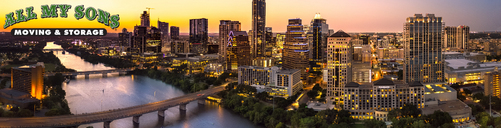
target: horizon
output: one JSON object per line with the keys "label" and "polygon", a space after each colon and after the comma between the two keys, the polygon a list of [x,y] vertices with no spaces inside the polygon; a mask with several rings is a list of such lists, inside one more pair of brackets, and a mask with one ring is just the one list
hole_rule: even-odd
{"label": "horizon", "polygon": [[[415,14],[434,14],[438,17],[443,17],[446,26],[454,26],[465,25],[470,26],[472,32],[493,31],[501,31],[501,17],[495,17],[501,10],[498,6],[501,5],[501,1],[487,1],[451,0],[437,1],[427,0],[416,3],[409,1],[395,1],[391,0],[375,1],[364,1],[360,2],[346,1],[317,0],[306,2],[298,0],[268,0],[266,3],[266,25],[279,33],[286,32],[287,20],[291,18],[301,18],[303,25],[308,25],[310,20],[314,18],[315,13],[320,13],[321,17],[326,19],[330,29],[341,30],[350,33],[379,32],[402,32],[406,17],[411,17]],[[209,23],[209,33],[218,33],[219,25],[219,20],[226,20],[239,21],[242,25],[242,31],[247,31],[251,30],[251,6],[252,0],[239,1],[227,0],[201,1],[197,0],[171,1],[167,2],[158,0],[145,2],[123,1],[111,0],[113,1],[83,0],[71,1],[51,0],[46,1],[31,1],[30,4],[9,2],[3,5],[0,11],[5,14],[31,6],[34,6],[34,12],[38,14],[38,19],[31,20],[27,22],[19,23],[5,29],[1,28],[0,32],[9,32],[13,28],[53,28],[70,28],[74,27],[85,28],[105,28],[111,33],[121,32],[124,27],[131,31],[133,30],[134,25],[140,24],[140,15],[143,11],[147,11],[146,7],[155,8],[150,10],[150,20],[151,26],[156,26],[158,20],[169,23],[169,26],[179,26],[181,33],[188,33],[189,23],[189,19],[207,18]],[[116,29],[112,29],[94,20],[90,21],[86,19],[76,20],[74,17],[74,8],[78,5],[82,5],[108,11],[111,15],[120,14],[120,26]],[[56,4],[61,3],[72,5],[72,8],[68,12],[68,18],[40,18],[41,12],[40,6],[48,4]],[[158,6],[158,3],[168,4],[173,6]],[[5,21],[5,17],[0,17],[0,21]],[[411,6],[406,6],[410,4],[416,4]],[[320,5],[316,3],[326,3]],[[287,10],[282,8],[287,6]]]}

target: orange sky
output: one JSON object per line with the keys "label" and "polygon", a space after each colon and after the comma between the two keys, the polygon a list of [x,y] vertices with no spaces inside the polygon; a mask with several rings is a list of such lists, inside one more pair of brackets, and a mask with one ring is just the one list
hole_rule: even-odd
{"label": "orange sky", "polygon": [[[20,1],[4,2],[0,7],[0,21],[5,21],[5,15],[18,9],[25,9],[26,7],[33,6],[38,19],[34,19],[27,22],[18,23],[6,29],[1,28],[0,31],[9,31],[13,28],[107,28],[109,33],[120,32],[124,27],[131,31],[136,24],[140,24],[139,17],[142,12],[146,10],[146,7],[155,8],[151,10],[151,25],[156,26],[158,19],[165,22],[169,22],[170,26],[179,26],[182,33],[188,33],[189,19],[202,18],[207,18],[209,21],[209,33],[218,33],[218,28],[219,20],[233,20],[240,21],[242,25],[242,30],[247,31],[251,29],[251,6],[252,0],[70,0],[18,0]],[[447,26],[469,25],[472,31],[501,31],[501,18],[499,16],[501,1],[441,0],[442,1],[426,0],[418,2],[395,0],[378,0],[380,1],[366,0],[349,1],[341,0],[267,0],[267,7],[266,26],[272,27],[274,32],[286,32],[287,20],[291,18],[303,18],[303,24],[308,24],[316,13],[321,13],[322,17],[326,19],[331,29],[337,30],[341,29],[348,32],[397,32],[402,31],[402,26],[406,18],[416,13],[433,13],[444,18]],[[75,6],[80,5],[97,8],[107,11],[112,15],[116,14],[120,14],[120,27],[116,30],[111,30],[109,27],[97,22],[97,20],[91,21],[84,19],[76,20],[74,16]],[[68,4],[73,6],[68,12],[68,18],[40,18],[41,12],[41,5],[49,4]],[[4,22],[1,22],[3,27]]]}

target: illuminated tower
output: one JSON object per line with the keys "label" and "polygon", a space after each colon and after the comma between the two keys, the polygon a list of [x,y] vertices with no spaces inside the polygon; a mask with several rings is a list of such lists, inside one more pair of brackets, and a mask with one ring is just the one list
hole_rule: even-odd
{"label": "illuminated tower", "polygon": [[341,105],[343,98],[344,88],[347,83],[351,81],[352,72],[351,71],[351,62],[352,54],[350,49],[351,45],[350,41],[351,39],[350,35],[340,30],[328,37],[327,50],[327,71],[328,69],[327,76],[328,74],[327,92],[326,97],[327,95],[328,100],[336,102],[336,106]]}
{"label": "illuminated tower", "polygon": [[326,49],[327,37],[329,32],[328,28],[328,24],[326,24],[326,20],[320,17],[320,14],[316,14],[314,18],[311,23],[311,27],[310,32],[312,32],[311,43],[309,43],[310,47],[310,57],[309,61],[310,65],[310,70],[316,71],[320,71],[324,68],[322,68],[322,63],[325,58],[326,54]]}
{"label": "illuminated tower", "polygon": [[202,19],[190,19],[190,36],[189,40],[190,44],[190,48],[193,53],[198,53],[202,54],[206,52],[206,46],[208,42],[208,20],[204,18],[200,18]]}
{"label": "illuminated tower", "polygon": [[170,27],[171,31],[170,29],[171,33],[170,31],[171,39],[174,40],[179,40],[179,27],[173,26]]}
{"label": "illuminated tower", "polygon": [[464,25],[456,27],[448,26],[447,25],[444,29],[444,40],[443,45],[444,43],[444,49],[446,49],[448,51],[465,51],[467,50],[467,46],[466,45],[469,39],[469,26],[462,26]]}
{"label": "illuminated tower", "polygon": [[150,16],[148,12],[147,11],[143,11],[143,15],[142,13],[140,17],[141,19],[141,26],[146,27],[150,27]]}
{"label": "illuminated tower", "polygon": [[[218,52],[221,57],[221,60],[228,60],[226,59],[227,55],[227,48],[229,44],[230,32],[234,32],[241,31],[241,25],[239,21],[224,20],[220,20],[219,29],[219,47]],[[246,33],[245,35],[247,35]]]}
{"label": "illuminated tower", "polygon": [[403,75],[403,80],[408,83],[415,81],[419,81],[424,84],[439,83],[444,83],[444,58],[442,54],[442,34],[443,30],[444,22],[442,22],[442,17],[437,17],[433,14],[427,14],[424,18],[422,14],[415,14],[414,17],[408,17],[404,26],[404,39],[405,55]]}
{"label": "illuminated tower", "polygon": [[301,79],[304,80],[307,78],[307,73],[306,69],[308,68],[308,58],[309,53],[307,39],[304,34],[302,22],[302,20],[298,18],[299,19],[289,19],[289,26],[288,24],[287,29],[283,52],[283,58],[282,56],[283,65],[282,63],[283,68],[288,69],[297,69],[301,70]]}
{"label": "illuminated tower", "polygon": [[265,55],[265,50],[266,46],[265,39],[265,32],[266,19],[265,21],[266,15],[266,4],[265,0],[253,0],[252,3],[252,29],[251,40],[252,54],[256,57],[264,57]]}
{"label": "illuminated tower", "polygon": [[162,47],[162,52],[167,53],[171,53],[171,47],[169,42],[170,42],[169,25],[169,23],[165,22],[158,21],[158,29],[159,29],[161,33]]}
{"label": "illuminated tower", "polygon": [[36,64],[32,65],[28,65],[17,67],[12,67],[11,70],[11,88],[15,90],[31,94],[31,96],[36,98],[37,99],[42,99],[43,86],[44,82],[44,75],[45,69],[44,64],[43,62],[39,62]]}

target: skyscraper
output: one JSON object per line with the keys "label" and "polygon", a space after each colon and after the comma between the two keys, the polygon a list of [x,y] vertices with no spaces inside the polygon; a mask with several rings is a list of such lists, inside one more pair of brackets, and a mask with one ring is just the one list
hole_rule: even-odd
{"label": "skyscraper", "polygon": [[311,30],[312,34],[310,46],[310,60],[309,58],[310,68],[308,69],[315,71],[320,71],[324,68],[322,68],[322,63],[325,57],[326,53],[325,50],[326,52],[327,37],[329,33],[328,26],[326,23],[326,20],[320,17],[320,14],[316,14],[314,18],[311,23]]}
{"label": "skyscraper", "polygon": [[469,39],[469,26],[464,26],[463,25],[456,27],[450,26],[446,26],[444,29],[444,36],[445,42],[443,42],[444,46],[444,49],[447,51],[465,51],[467,50],[467,46],[466,45]]}
{"label": "skyscraper", "polygon": [[169,41],[170,43],[169,27],[169,23],[165,22],[158,21],[158,29],[159,29],[161,33],[162,47],[162,52],[166,53],[170,53],[171,51],[171,47]]}
{"label": "skyscraper", "polygon": [[352,74],[351,69],[351,62],[352,54],[350,49],[351,45],[350,43],[351,37],[346,33],[340,30],[328,37],[327,50],[327,75],[329,76],[327,82],[327,94],[326,94],[328,101],[332,101],[336,103],[336,107],[342,103],[343,99],[342,97],[344,92],[344,88],[347,83],[351,81]]}
{"label": "skyscraper", "polygon": [[[227,56],[227,49],[230,37],[230,32],[234,32],[241,31],[241,25],[239,21],[224,20],[220,20],[219,29],[219,52],[218,52],[221,57],[221,60],[225,61]],[[245,34],[248,39],[246,32]]]}
{"label": "skyscraper", "polygon": [[308,58],[309,53],[307,39],[304,35],[302,20],[298,18],[299,19],[289,19],[289,24],[287,27],[285,42],[283,51],[283,55],[282,59],[283,63],[283,68],[288,69],[297,69],[301,70],[301,79],[305,80],[307,77],[307,73],[306,68],[308,68]]}
{"label": "skyscraper", "polygon": [[148,12],[147,11],[143,11],[143,15],[142,13],[140,17],[141,19],[141,26],[146,27],[150,27],[150,16]]}
{"label": "skyscraper", "polygon": [[272,27],[266,27],[265,38],[266,43],[265,50],[265,56],[270,57],[272,56],[273,48],[275,44],[275,38],[273,36]]}
{"label": "skyscraper", "polygon": [[37,99],[42,99],[42,95],[44,88],[44,77],[45,67],[43,62],[38,62],[37,64],[31,65],[26,65],[18,67],[12,67],[11,70],[11,88],[18,91],[31,94],[31,96],[36,98]]}
{"label": "skyscraper", "polygon": [[251,48],[250,48],[248,36],[246,32],[247,31],[231,31],[229,34],[229,41],[225,43],[227,43],[227,47],[225,52],[227,56],[225,58],[225,70],[231,70],[235,71],[237,70],[239,66],[250,66],[251,64],[251,60],[252,60],[250,52]]}
{"label": "skyscraper", "polygon": [[171,31],[170,35],[171,33],[171,39],[174,40],[179,40],[179,27],[173,26],[170,27]]}
{"label": "skyscraper", "polygon": [[424,18],[422,14],[415,14],[414,17],[408,17],[404,26],[404,37],[405,57],[404,64],[403,77],[404,81],[408,83],[416,81],[422,82],[423,84],[440,83],[444,83],[444,58],[442,54],[442,33],[444,22],[442,21],[442,17],[437,17],[433,14],[427,14]]}
{"label": "skyscraper", "polygon": [[265,50],[266,46],[265,39],[266,14],[266,4],[265,0],[253,0],[252,3],[252,34],[249,34],[252,36],[251,39],[252,54],[256,57],[264,57],[265,55]]}
{"label": "skyscraper", "polygon": [[208,42],[208,20],[204,18],[200,18],[202,19],[190,19],[190,37],[189,39],[191,52],[195,53],[199,53],[201,54],[206,53],[206,46]]}

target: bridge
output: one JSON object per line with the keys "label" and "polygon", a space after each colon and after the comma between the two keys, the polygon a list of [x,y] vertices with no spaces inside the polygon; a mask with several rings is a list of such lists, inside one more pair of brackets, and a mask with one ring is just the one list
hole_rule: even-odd
{"label": "bridge", "polygon": [[127,68],[125,69],[119,69],[101,70],[88,71],[72,72],[47,72],[46,71],[45,76],[52,76],[58,73],[60,73],[64,76],[70,76],[85,75],[85,78],[88,79],[90,74],[101,74],[104,76],[102,77],[107,77],[107,74],[110,73],[114,73],[118,72],[121,75],[126,73],[127,72],[135,70],[131,68]]}
{"label": "bridge", "polygon": [[[179,97],[151,103],[147,104],[124,108],[92,113],[59,116],[47,117],[37,117],[15,118],[0,118],[0,128],[14,127],[18,128],[37,127],[69,127],[78,126],[84,124],[95,123],[100,122],[104,122],[104,128],[109,128],[112,121],[115,120],[129,117],[133,117],[132,121],[134,125],[138,125],[140,116],[147,113],[153,112],[157,112],[159,118],[164,118],[165,114],[163,113],[168,109],[177,106],[179,106],[180,111],[186,111],[186,105],[191,102],[197,100],[199,104],[204,104],[205,99],[209,96],[214,95],[221,91],[223,91],[225,86],[218,86],[206,90],[184,95]],[[228,83],[224,84],[227,85]]]}
{"label": "bridge", "polygon": [[[85,78],[88,79],[90,74],[102,74],[103,77],[107,77],[107,74],[110,73],[114,73],[118,72],[121,75],[125,74],[127,72],[135,70],[132,68],[127,68],[125,69],[119,69],[101,70],[88,71],[72,72],[46,72],[44,76],[53,76],[58,73],[60,73],[64,76],[70,76],[85,75]],[[0,77],[10,77],[11,75],[12,74],[8,74],[4,73],[5,74],[0,74]]]}

